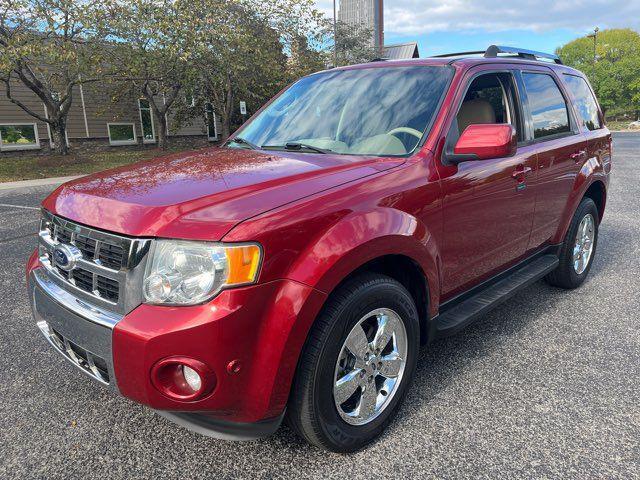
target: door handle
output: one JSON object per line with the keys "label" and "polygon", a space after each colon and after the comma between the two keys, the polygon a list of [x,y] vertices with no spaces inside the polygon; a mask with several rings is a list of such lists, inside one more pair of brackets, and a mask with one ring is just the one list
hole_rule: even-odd
{"label": "door handle", "polygon": [[580,150],[570,155],[570,157],[573,161],[577,163],[581,161],[586,157],[587,153],[585,150]]}
{"label": "door handle", "polygon": [[520,182],[524,182],[526,174],[531,172],[532,168],[528,166],[520,166],[512,173],[512,177]]}

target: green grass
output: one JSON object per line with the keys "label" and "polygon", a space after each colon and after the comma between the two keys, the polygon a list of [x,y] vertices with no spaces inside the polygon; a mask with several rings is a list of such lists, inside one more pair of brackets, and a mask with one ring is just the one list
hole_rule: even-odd
{"label": "green grass", "polygon": [[185,148],[171,148],[165,152],[156,149],[138,150],[119,149],[80,154],[73,152],[67,156],[62,156],[54,154],[48,155],[17,155],[13,156],[9,153],[0,155],[0,182],[5,182],[45,178],[88,174],[119,166],[124,165],[178,151]]}
{"label": "green grass", "polygon": [[632,120],[621,121],[609,120],[606,123],[607,127],[612,131],[640,131],[640,129],[634,128],[636,129],[631,129],[630,130],[629,125],[632,121]]}

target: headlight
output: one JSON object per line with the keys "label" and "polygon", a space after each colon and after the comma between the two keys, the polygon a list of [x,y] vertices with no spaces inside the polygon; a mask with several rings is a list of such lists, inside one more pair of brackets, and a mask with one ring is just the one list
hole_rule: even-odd
{"label": "headlight", "polygon": [[191,305],[200,303],[212,297],[224,288],[249,284],[256,281],[261,258],[261,248],[255,244],[234,245],[175,240],[158,240],[153,242],[146,269],[143,287],[145,302],[155,304]]}

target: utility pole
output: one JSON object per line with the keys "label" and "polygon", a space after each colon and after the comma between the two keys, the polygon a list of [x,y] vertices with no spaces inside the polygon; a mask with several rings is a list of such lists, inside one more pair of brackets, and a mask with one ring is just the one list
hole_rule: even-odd
{"label": "utility pole", "polygon": [[597,58],[596,50],[597,40],[597,34],[600,28],[596,27],[595,26],[593,33],[587,35],[587,38],[593,38],[593,61],[595,65]]}
{"label": "utility pole", "polygon": [[334,68],[337,67],[337,27],[336,6],[337,0],[333,0],[333,22],[334,44]]}

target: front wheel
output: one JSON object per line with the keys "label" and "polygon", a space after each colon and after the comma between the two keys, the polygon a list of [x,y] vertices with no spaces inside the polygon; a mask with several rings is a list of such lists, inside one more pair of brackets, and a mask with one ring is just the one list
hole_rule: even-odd
{"label": "front wheel", "polygon": [[584,282],[590,270],[596,250],[598,235],[599,217],[597,207],[591,198],[585,197],[578,206],[568,230],[560,252],[560,262],[558,267],[546,277],[547,282],[555,286],[568,289],[575,289]]}
{"label": "front wheel", "polygon": [[288,422],[298,434],[314,445],[336,452],[351,452],[359,449],[380,435],[398,408],[414,375],[419,345],[419,323],[416,307],[411,296],[401,284],[386,276],[374,274],[364,274],[348,282],[332,295],[313,326],[301,356],[288,409]]}

